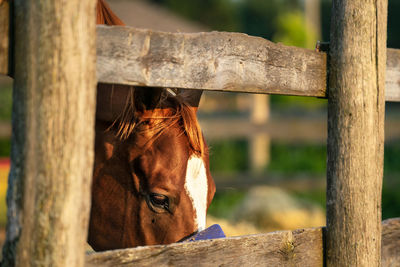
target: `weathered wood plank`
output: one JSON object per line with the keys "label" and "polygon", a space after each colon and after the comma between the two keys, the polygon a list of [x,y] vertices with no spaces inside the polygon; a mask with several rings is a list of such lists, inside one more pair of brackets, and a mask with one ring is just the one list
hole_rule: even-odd
{"label": "weathered wood plank", "polygon": [[385,100],[388,101],[400,101],[400,50],[398,49],[387,49],[387,56],[386,73],[386,77]]}
{"label": "weathered wood plank", "polygon": [[15,25],[15,48],[18,52],[15,57],[15,77],[13,87],[11,167],[8,183],[7,200],[7,233],[1,266],[52,266],[56,267],[69,266],[83,266],[85,262],[84,248],[86,243],[90,206],[91,181],[94,157],[94,137],[96,88],[95,19],[95,0],[86,1],[76,0],[65,1],[62,5],[56,0],[17,0],[13,1]]}
{"label": "weathered wood plank", "polygon": [[[99,82],[161,87],[171,87],[206,90],[295,95],[319,97],[326,97],[326,53],[275,44],[264,39],[243,34],[215,32],[207,33],[167,33],[124,27],[117,27],[97,26],[97,74]],[[386,101],[400,101],[400,49],[387,49]],[[4,1],[0,8],[0,37],[0,74],[8,74],[8,51],[8,38],[8,24],[8,17],[1,14],[8,11],[8,1]]]}
{"label": "weathered wood plank", "polygon": [[322,228],[311,229],[295,231],[283,231],[263,234],[202,241],[187,243],[179,243],[163,246],[139,247],[139,248],[104,252],[93,254],[87,256],[87,266],[172,266],[190,266],[195,263],[198,266],[289,266],[296,266],[301,264],[305,266],[322,266],[323,257],[322,252]]}
{"label": "weathered wood plank", "polygon": [[[97,26],[98,81],[106,83],[115,83],[146,86],[183,88],[208,90],[292,95],[322,97],[326,97],[326,53],[276,44],[261,38],[238,33],[224,33],[220,32],[200,33],[169,33],[124,27],[117,27]],[[388,70],[386,82],[388,87],[386,101],[400,101],[400,51],[395,49],[388,49]]]}
{"label": "weathered wood plank", "polygon": [[220,32],[200,33],[169,33],[124,27],[117,27],[97,26],[97,73],[99,82],[161,87],[191,88],[208,90],[295,95],[324,97],[326,85],[326,54],[295,47],[290,47],[274,43],[262,38],[249,36],[245,34]]}
{"label": "weathered wood plank", "polygon": [[[202,241],[190,243],[178,243],[167,245],[151,246],[89,254],[86,258],[86,267],[121,266],[191,266],[195,263],[198,266],[310,266],[323,266],[323,234],[324,228],[312,228],[292,231],[281,231],[263,234]],[[382,246],[383,266],[400,266],[400,218],[394,218],[383,222]]]}
{"label": "weathered wood plank", "polygon": [[9,74],[9,26],[10,5],[9,0],[0,0],[0,74],[5,74],[5,75]]}
{"label": "weathered wood plank", "polygon": [[328,119],[326,220],[327,224],[326,247],[326,258],[327,266],[381,266],[381,200],[383,172],[385,103],[385,80],[386,64],[387,0],[367,2],[362,0],[332,0],[331,41],[330,45]]}

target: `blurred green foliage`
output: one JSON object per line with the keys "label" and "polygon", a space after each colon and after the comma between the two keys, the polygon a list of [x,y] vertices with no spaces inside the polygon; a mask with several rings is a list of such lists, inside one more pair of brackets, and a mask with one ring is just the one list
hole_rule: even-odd
{"label": "blurred green foliage", "polygon": [[[270,147],[270,157],[271,159],[266,172],[270,171],[290,175],[299,172],[322,174],[326,173],[326,165],[327,153],[325,144],[314,144],[310,143],[292,144],[273,142]],[[247,171],[249,167],[248,158],[248,151],[249,147],[246,140],[225,140],[223,141],[215,141],[211,143],[210,166],[212,171],[221,172],[240,172]],[[384,159],[384,168],[385,174],[400,174],[400,140],[395,140],[385,144]]]}
{"label": "blurred green foliage", "polygon": [[11,150],[11,140],[8,138],[4,139],[0,139],[0,158],[3,157],[9,157]]}
{"label": "blurred green foliage", "polygon": [[[327,156],[326,145],[322,144],[296,144],[272,143],[270,149],[270,162],[268,167],[265,171],[266,176],[270,172],[279,173],[287,177],[286,179],[291,179],[290,177],[299,172],[313,174],[320,174],[320,177],[325,177]],[[382,198],[382,215],[384,219],[394,217],[400,216],[400,196],[399,192],[400,184],[400,140],[396,140],[385,144],[384,171],[384,180]],[[219,172],[247,172],[249,167],[248,158],[248,145],[246,141],[242,140],[226,140],[219,142],[213,142],[212,153],[210,157],[210,164],[212,171]],[[216,195],[216,202],[210,210],[211,214],[225,216],[224,210],[232,207],[242,199],[245,191],[232,191],[220,192]],[[318,191],[314,190],[292,192],[298,197],[312,201],[324,208],[326,199],[325,190]]]}
{"label": "blurred green foliage", "polygon": [[232,209],[240,203],[244,198],[246,194],[247,193],[243,190],[231,190],[227,191],[217,191],[211,204],[208,210],[208,213],[216,217],[228,218],[231,213]]}
{"label": "blurred green foliage", "polygon": [[276,31],[276,22],[277,18],[281,13],[295,9],[299,11],[301,7],[298,1],[294,0],[230,0],[193,0],[189,1],[185,0],[151,0],[154,2],[165,6],[174,12],[188,19],[199,22],[209,27],[213,30],[226,31],[235,31],[263,37],[271,40]]}
{"label": "blurred green foliage", "polygon": [[267,170],[271,171],[278,172],[290,175],[296,173],[300,172],[315,173],[326,173],[326,146],[322,145],[306,144],[295,144],[273,143],[271,146],[270,154],[271,160]]}
{"label": "blurred green foliage", "polygon": [[327,107],[327,99],[307,97],[295,96],[275,95],[271,95],[270,98],[271,100],[271,104],[273,108],[284,109],[282,108],[289,109],[301,109],[309,111],[316,111]]}
{"label": "blurred green foliage", "polygon": [[166,6],[173,11],[178,14],[190,20],[196,21],[208,26],[216,30],[225,31],[237,31],[238,28],[240,28],[240,23],[237,19],[238,15],[236,5],[229,0],[193,0],[189,1],[183,0],[154,0],[152,1]]}
{"label": "blurred green foliage", "polygon": [[385,176],[385,177],[383,181],[382,200],[382,218],[385,219],[396,217],[400,217],[400,196],[399,192],[400,184],[400,173],[399,173],[395,176]]}
{"label": "blurred green foliage", "polygon": [[10,121],[11,119],[11,113],[12,107],[11,109],[12,103],[12,87],[8,85],[6,86],[0,86],[0,121]]}
{"label": "blurred green foliage", "polygon": [[294,195],[301,199],[307,200],[317,204],[322,208],[325,209],[326,197],[326,191],[324,190],[309,190],[305,191],[296,191],[292,192]]}
{"label": "blurred green foliage", "polygon": [[386,174],[397,173],[399,174],[399,184],[400,182],[400,140],[396,140],[396,141],[388,143],[385,144],[384,159],[384,170]]}
{"label": "blurred green foliage", "polygon": [[[286,24],[285,18],[292,22],[293,25],[299,25],[299,15],[302,16],[302,4],[303,0],[203,0],[150,0],[170,9],[176,13],[190,20],[199,22],[209,27],[214,30],[243,32],[252,35],[258,36],[272,40],[274,36],[281,35],[285,29],[278,25],[283,23]],[[400,16],[400,1],[396,0],[392,0],[388,2],[388,47],[396,48],[400,48],[400,20],[396,19]],[[320,13],[322,34],[321,41],[329,41],[332,0],[320,0]],[[301,30],[300,26],[289,26],[292,28]],[[287,14],[295,14],[300,13],[292,18]],[[290,35],[294,37],[299,34],[295,32]],[[298,45],[296,46],[309,47],[309,45]]]}
{"label": "blurred green foliage", "polygon": [[216,171],[228,173],[233,173],[241,171],[244,171],[248,169],[248,160],[247,162],[248,154],[248,144],[246,140],[237,140],[233,141],[229,140],[222,140],[224,141],[209,142],[210,152],[210,160],[211,158],[210,166],[211,172]]}
{"label": "blurred green foliage", "polygon": [[[327,153],[325,144],[314,144],[310,143],[292,144],[273,142],[270,147],[270,155],[271,159],[266,172],[270,171],[290,175],[299,172],[322,174],[326,173],[326,165]],[[222,141],[215,141],[210,143],[210,166],[212,171],[221,172],[240,172],[247,171],[249,167],[248,158],[248,150],[249,148],[247,140],[224,140]],[[385,144],[384,167],[385,174],[400,174],[400,140],[396,140]]]}
{"label": "blurred green foliage", "polygon": [[286,45],[293,46],[308,48],[315,48],[315,40],[317,40],[316,34],[313,30],[306,27],[306,22],[303,13],[298,10],[281,14],[277,19],[276,27],[277,31],[272,40],[275,42],[282,43]]}

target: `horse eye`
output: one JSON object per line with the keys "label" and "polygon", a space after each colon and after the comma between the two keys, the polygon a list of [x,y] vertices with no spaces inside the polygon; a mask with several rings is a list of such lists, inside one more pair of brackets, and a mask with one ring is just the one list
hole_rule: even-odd
{"label": "horse eye", "polygon": [[158,208],[163,208],[161,209],[169,210],[169,199],[167,196],[155,193],[151,193],[149,196],[149,199],[152,205]]}

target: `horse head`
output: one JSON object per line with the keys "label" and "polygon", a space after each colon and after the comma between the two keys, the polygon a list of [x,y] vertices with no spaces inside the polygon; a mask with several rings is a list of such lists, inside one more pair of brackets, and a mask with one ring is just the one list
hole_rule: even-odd
{"label": "horse head", "polygon": [[[208,150],[203,138],[196,116],[201,91],[187,90],[176,93],[161,88],[144,88],[119,85],[99,84],[97,99],[95,153],[95,159],[92,189],[92,202],[88,242],[96,250],[102,250],[131,247],[142,245],[166,244],[178,241],[205,228],[206,212],[215,192],[215,186],[209,170]],[[106,13],[111,12],[103,1],[99,1]]]}

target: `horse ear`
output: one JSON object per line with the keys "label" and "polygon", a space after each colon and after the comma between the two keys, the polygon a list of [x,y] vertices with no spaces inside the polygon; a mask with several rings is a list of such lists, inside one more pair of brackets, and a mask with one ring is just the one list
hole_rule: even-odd
{"label": "horse ear", "polygon": [[177,94],[177,95],[183,99],[189,106],[193,108],[195,112],[198,110],[199,104],[202,94],[203,90],[182,89],[181,90],[180,88]]}
{"label": "horse ear", "polygon": [[164,92],[164,88],[148,87],[135,87],[135,101],[138,106],[136,107],[141,111],[154,109],[159,107]]}
{"label": "horse ear", "polygon": [[134,87],[130,86],[115,84],[108,84],[98,83],[97,88],[96,118],[101,120],[110,122],[116,120],[123,112],[128,103],[133,101]]}
{"label": "horse ear", "polygon": [[125,26],[121,19],[118,18],[112,11],[108,4],[103,0],[99,0],[97,1],[96,14],[96,24],[114,25]]}

